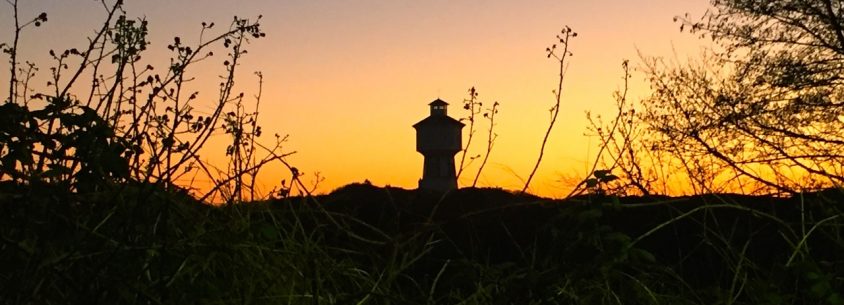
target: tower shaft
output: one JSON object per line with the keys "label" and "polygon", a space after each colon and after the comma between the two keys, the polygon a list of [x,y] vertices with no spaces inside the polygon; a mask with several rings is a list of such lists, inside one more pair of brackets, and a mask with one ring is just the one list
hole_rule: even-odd
{"label": "tower shaft", "polygon": [[457,181],[455,171],[455,167],[454,156],[457,152],[445,151],[439,151],[437,152],[423,152],[424,158],[423,177],[419,181],[419,188],[443,191],[453,190],[457,188]]}

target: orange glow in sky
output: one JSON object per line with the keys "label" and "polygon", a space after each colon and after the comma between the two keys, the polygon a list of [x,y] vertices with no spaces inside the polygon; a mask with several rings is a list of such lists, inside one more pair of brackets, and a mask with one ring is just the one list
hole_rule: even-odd
{"label": "orange glow in sky", "polygon": [[[495,129],[499,137],[478,185],[520,189],[535,162],[554,99],[557,66],[544,52],[565,25],[579,34],[571,43],[572,53],[564,84],[561,116],[551,138],[545,158],[530,191],[550,197],[566,195],[572,181],[584,177],[596,150],[596,139],[585,136],[585,112],[610,115],[614,102],[612,93],[622,85],[622,61],[629,58],[634,69],[639,61],[639,52],[647,56],[694,57],[710,43],[680,30],[672,18],[685,13],[700,17],[709,5],[707,0],[483,1],[479,0],[385,1],[290,0],[284,1],[172,0],[127,0],[128,16],[144,17],[150,22],[150,53],[144,57],[157,67],[167,66],[166,45],[177,35],[188,41],[196,41],[203,20],[226,26],[233,16],[248,17],[263,15],[262,26],[268,37],[253,41],[240,69],[238,88],[251,97],[257,90],[255,71],[263,72],[264,83],[260,122],[265,134],[290,134],[285,151],[297,151],[288,161],[305,173],[304,181],[312,181],[318,171],[323,178],[318,191],[326,192],[349,183],[370,180],[373,184],[415,188],[422,173],[422,156],[415,151],[413,124],[428,115],[427,104],[438,97],[450,103],[449,114],[454,117],[466,115],[461,103],[474,85],[483,104],[501,103]],[[51,19],[39,29],[29,29],[21,42],[21,60],[35,61],[44,71],[51,65],[46,56],[48,50],[82,46],[102,20],[103,9],[99,1],[21,0],[21,15],[34,16],[45,10]],[[192,72],[202,96],[213,98],[221,69],[221,56]],[[4,2],[0,11],[0,41],[9,41],[12,33],[11,10]],[[269,191],[285,175],[282,166],[267,167],[259,184]],[[629,98],[636,100],[649,94],[642,76],[634,70]],[[470,155],[484,152],[486,125],[481,120]],[[461,185],[471,184],[479,162],[473,163],[459,181]],[[8,83],[8,63],[3,61],[1,81]]]}

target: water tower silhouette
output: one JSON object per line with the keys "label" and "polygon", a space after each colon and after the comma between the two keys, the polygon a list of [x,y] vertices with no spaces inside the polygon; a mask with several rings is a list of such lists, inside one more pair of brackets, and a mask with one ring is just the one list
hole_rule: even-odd
{"label": "water tower silhouette", "polygon": [[438,99],[430,103],[430,116],[413,125],[416,131],[416,148],[424,157],[423,177],[419,181],[419,188],[444,192],[457,188],[457,181],[455,172],[454,155],[462,149],[462,130],[464,124],[448,116],[447,111],[448,102]]}

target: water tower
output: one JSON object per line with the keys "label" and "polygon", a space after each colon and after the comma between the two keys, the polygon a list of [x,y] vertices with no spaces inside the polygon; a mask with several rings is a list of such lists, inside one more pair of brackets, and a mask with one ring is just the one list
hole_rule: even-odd
{"label": "water tower", "polygon": [[430,103],[430,116],[413,125],[416,131],[416,148],[424,157],[423,177],[419,181],[419,188],[444,192],[457,188],[454,158],[455,154],[462,150],[462,130],[464,124],[448,116],[447,111],[448,103],[439,99]]}

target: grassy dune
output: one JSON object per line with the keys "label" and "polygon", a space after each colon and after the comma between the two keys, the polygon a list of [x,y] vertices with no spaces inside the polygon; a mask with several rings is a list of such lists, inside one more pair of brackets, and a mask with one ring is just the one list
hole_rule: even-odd
{"label": "grassy dune", "polygon": [[218,207],[200,204],[184,194],[167,192],[143,185],[118,186],[115,190],[82,196],[43,187],[4,184],[0,196],[0,296],[3,304],[570,304],[841,304],[844,285],[844,238],[842,234],[844,195],[836,189],[795,198],[782,198],[717,195],[677,198],[640,198],[584,197],[564,202],[519,195],[496,189],[465,189],[445,195],[359,184],[345,186],[327,195]]}

